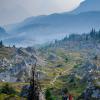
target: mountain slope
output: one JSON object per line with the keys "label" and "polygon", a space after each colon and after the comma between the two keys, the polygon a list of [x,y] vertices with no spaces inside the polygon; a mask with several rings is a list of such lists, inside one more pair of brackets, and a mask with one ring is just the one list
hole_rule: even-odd
{"label": "mountain slope", "polygon": [[9,38],[4,41],[7,43],[12,44],[12,41],[15,45],[19,45],[19,43],[23,45],[23,44],[27,46],[27,45],[31,45],[30,46],[35,44],[39,44],[51,41],[56,39],[60,39],[64,37],[67,34],[75,33],[79,33],[79,34],[84,32],[84,29],[86,33],[87,32],[93,28],[97,29],[98,30],[100,26],[100,10],[99,3],[100,5],[100,0],[86,0],[82,3],[81,3],[79,7],[72,12],[71,13],[53,14],[45,16],[40,16],[28,18],[25,20],[19,23],[12,25],[10,25],[6,26],[7,32],[11,34],[12,37]]}
{"label": "mountain slope", "polygon": [[73,11],[71,12],[74,13],[79,13],[91,11],[100,11],[100,0],[84,0],[80,5],[80,6]]}
{"label": "mountain slope", "polygon": [[[37,33],[37,34],[41,35],[43,33],[47,34],[48,33],[52,34],[52,32],[55,33],[59,32],[60,33],[67,32],[65,33],[72,32],[81,32],[79,31],[83,32],[84,29],[79,30],[81,29],[78,28],[77,30],[77,26],[85,28],[86,28],[87,26],[86,32],[87,30],[88,29],[89,31],[88,27],[89,27],[90,24],[90,27],[97,27],[97,26],[99,23],[100,12],[95,12],[91,11],[93,12],[86,12],[75,15],[73,14],[53,14],[48,16],[40,17],[39,19],[35,18],[35,21],[33,17],[33,20],[26,22],[28,21],[25,21],[21,23],[17,24],[17,26],[13,29],[11,30],[16,33],[29,32],[33,34]],[[82,26],[79,26],[80,25]]]}
{"label": "mountain slope", "polygon": [[29,19],[29,18],[26,20],[12,27],[12,29],[7,33],[10,33],[15,36],[13,39],[13,37],[9,39],[6,40],[6,42],[14,41],[13,42],[16,40],[16,43],[18,39],[19,43],[21,41],[19,40],[24,41],[24,45],[26,41],[28,45],[28,42],[33,45],[35,43],[42,43],[50,41],[55,39],[59,39],[63,38],[66,34],[75,33],[83,33],[85,29],[86,32],[92,29],[93,28],[99,29],[100,23],[100,12],[85,12],[83,13],[73,15],[75,14],[54,14],[47,16],[38,17],[34,18],[34,17]]}

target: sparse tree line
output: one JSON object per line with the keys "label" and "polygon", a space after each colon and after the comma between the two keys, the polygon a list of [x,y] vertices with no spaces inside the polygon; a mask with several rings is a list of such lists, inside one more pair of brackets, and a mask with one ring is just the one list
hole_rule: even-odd
{"label": "sparse tree line", "polygon": [[70,34],[70,35],[65,37],[63,40],[63,41],[70,40],[74,40],[72,41],[77,40],[81,40],[79,41],[86,40],[92,40],[90,39],[96,40],[94,39],[99,40],[100,40],[100,30],[98,31],[96,31],[96,30],[92,28],[92,29],[89,33],[77,34]]}
{"label": "sparse tree line", "polygon": [[93,27],[90,32],[81,34],[74,33],[69,35],[66,35],[64,38],[60,40],[56,40],[46,45],[45,47],[41,48],[40,49],[40,50],[44,50],[45,51],[49,46],[49,48],[52,47],[62,47],[65,43],[65,46],[67,42],[72,41],[72,42],[76,41],[77,42],[84,41],[84,42],[88,41],[95,42],[93,41],[98,42],[100,42],[100,30],[98,31],[96,31]]}
{"label": "sparse tree line", "polygon": [[[0,48],[5,47],[6,47],[4,44],[2,40],[0,42]],[[11,47],[16,48],[16,46],[14,45]],[[9,46],[10,48],[10,45]]]}
{"label": "sparse tree line", "polygon": [[[82,41],[95,40],[96,41],[97,39],[100,43],[100,30],[98,31],[96,31],[93,27],[92,30],[88,33],[79,34],[75,33],[71,34],[68,36],[68,35],[61,40],[55,40],[55,42],[48,44],[50,45],[44,46],[48,48],[48,47],[53,46],[57,44],[61,43],[65,41],[71,41],[69,40],[74,41]],[[2,39],[0,42],[0,47],[3,47],[4,45]],[[15,45],[12,46],[15,48]],[[10,46],[9,45],[9,47],[10,47]]]}

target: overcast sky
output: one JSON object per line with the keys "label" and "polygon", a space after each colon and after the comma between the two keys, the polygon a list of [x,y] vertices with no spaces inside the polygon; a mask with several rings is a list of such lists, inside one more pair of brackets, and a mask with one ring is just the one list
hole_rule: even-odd
{"label": "overcast sky", "polygon": [[9,24],[13,23],[18,22],[25,19],[26,18],[31,16],[44,15],[50,14],[53,13],[57,13],[66,12],[74,9],[84,0],[0,0],[0,25]]}

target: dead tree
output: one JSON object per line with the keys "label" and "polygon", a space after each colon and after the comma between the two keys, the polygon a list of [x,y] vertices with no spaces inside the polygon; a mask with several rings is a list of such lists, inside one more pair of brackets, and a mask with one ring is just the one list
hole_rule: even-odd
{"label": "dead tree", "polygon": [[36,67],[37,59],[35,57],[36,61],[34,65],[32,65],[32,72],[31,70],[32,74],[31,72],[32,76],[31,74],[30,86],[29,89],[28,100],[41,100],[39,99],[40,91],[40,86],[38,81],[38,77],[36,76],[38,76],[36,72]]}

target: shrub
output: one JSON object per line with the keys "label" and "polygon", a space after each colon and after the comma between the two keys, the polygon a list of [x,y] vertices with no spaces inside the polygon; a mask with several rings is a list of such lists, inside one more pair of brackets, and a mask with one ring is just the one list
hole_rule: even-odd
{"label": "shrub", "polygon": [[52,95],[50,89],[47,89],[45,93],[45,96],[46,100],[55,100],[55,99]]}
{"label": "shrub", "polygon": [[17,93],[16,92],[13,87],[11,87],[7,82],[6,85],[5,83],[3,87],[2,85],[1,92],[1,93],[8,94],[8,95],[13,94]]}

